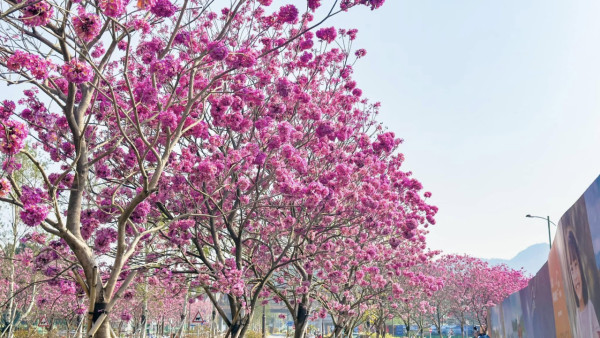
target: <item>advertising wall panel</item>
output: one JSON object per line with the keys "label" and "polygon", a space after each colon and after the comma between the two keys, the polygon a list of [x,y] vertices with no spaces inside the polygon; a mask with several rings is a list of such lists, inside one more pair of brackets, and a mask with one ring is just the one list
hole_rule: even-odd
{"label": "advertising wall panel", "polygon": [[547,262],[530,281],[526,288],[507,297],[502,303],[490,308],[489,315],[490,336],[494,338],[501,337],[556,337],[560,338],[581,337],[600,338],[600,176],[594,182],[577,202],[561,217]]}

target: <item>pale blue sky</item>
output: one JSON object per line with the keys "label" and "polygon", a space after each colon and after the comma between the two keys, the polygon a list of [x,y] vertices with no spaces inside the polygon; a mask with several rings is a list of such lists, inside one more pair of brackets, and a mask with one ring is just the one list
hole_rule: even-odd
{"label": "pale blue sky", "polygon": [[[412,171],[433,194],[432,203],[441,208],[429,238],[430,247],[450,253],[466,253],[481,257],[511,258],[529,245],[547,241],[546,223],[542,220],[524,218],[527,213],[543,216],[549,215],[555,223],[600,173],[600,94],[600,2],[591,0],[496,0],[387,0],[382,9],[372,12],[365,8],[338,16],[325,25],[359,29],[359,36],[354,47],[367,49],[368,55],[356,65],[354,76],[368,98],[383,103],[380,120],[405,141],[401,149],[406,155],[405,169]],[[276,7],[288,1],[276,0],[272,6]],[[306,0],[294,0],[303,7]],[[325,6],[333,0],[322,0]]]}
{"label": "pale blue sky", "polygon": [[568,209],[600,173],[600,54],[600,2],[589,0],[473,1],[457,0],[388,0],[380,10],[372,12],[363,9],[332,20],[339,26],[359,28],[359,37],[354,46],[367,49],[368,55],[356,65],[354,75],[368,98],[383,103],[380,119],[405,142],[402,149],[407,158],[405,168],[412,171],[433,194],[432,203],[441,208],[429,238],[430,247],[452,253],[466,253],[481,257],[510,258],[529,245],[548,241],[547,229],[544,220],[524,218],[527,213],[543,216],[549,215],[554,222]]}

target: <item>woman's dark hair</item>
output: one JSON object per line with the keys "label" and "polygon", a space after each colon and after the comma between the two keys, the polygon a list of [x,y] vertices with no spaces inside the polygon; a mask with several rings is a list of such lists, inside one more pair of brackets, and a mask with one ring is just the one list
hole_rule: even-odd
{"label": "woman's dark hair", "polygon": [[[587,305],[588,301],[588,295],[587,284],[582,264],[578,246],[573,230],[569,228],[568,233],[567,246],[569,262],[570,265],[572,261],[576,259],[579,264],[582,291],[583,305]],[[575,296],[576,306],[579,307],[579,299],[575,291],[575,287],[573,283],[573,292]]]}

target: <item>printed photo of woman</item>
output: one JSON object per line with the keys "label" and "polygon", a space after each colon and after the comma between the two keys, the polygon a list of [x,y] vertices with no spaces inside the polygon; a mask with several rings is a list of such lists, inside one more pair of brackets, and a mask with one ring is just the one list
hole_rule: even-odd
{"label": "printed photo of woman", "polygon": [[600,338],[600,327],[593,304],[589,301],[588,290],[588,286],[581,262],[581,258],[578,244],[573,229],[567,230],[567,260],[573,288],[573,295],[577,309],[577,319],[580,337],[589,337]]}

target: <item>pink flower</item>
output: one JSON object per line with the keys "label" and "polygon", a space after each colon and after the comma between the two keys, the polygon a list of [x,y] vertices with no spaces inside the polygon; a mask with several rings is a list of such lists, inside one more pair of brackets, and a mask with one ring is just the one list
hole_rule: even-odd
{"label": "pink flower", "polygon": [[213,178],[217,175],[218,171],[217,166],[216,168],[215,164],[210,161],[206,160],[199,162],[197,168],[197,172],[199,176],[200,179],[205,180],[209,180]]}
{"label": "pink flower", "polygon": [[22,11],[23,15],[21,19],[25,25],[34,27],[39,26],[46,25],[50,20],[53,14],[53,9],[51,5],[47,2],[43,0],[40,1],[36,0],[27,0],[28,5]]}
{"label": "pink flower", "polygon": [[292,83],[291,83],[285,78],[281,78],[277,80],[275,84],[277,93],[281,96],[283,97],[287,97],[293,87]]}
{"label": "pink flower", "polygon": [[65,64],[61,67],[61,72],[64,77],[70,82],[74,83],[79,84],[89,81],[93,78],[93,72],[91,68],[84,62],[74,57],[69,63]]}
{"label": "pink flower", "polygon": [[102,27],[102,23],[99,16],[91,13],[86,13],[85,11],[81,10],[78,16],[73,17],[73,24],[75,32],[80,39],[85,42],[88,42],[94,39],[99,33]]}
{"label": "pink flower", "polygon": [[290,4],[291,5],[282,6],[279,11],[277,15],[278,18],[281,23],[288,23],[293,24],[297,22],[298,18],[298,10],[295,6]]}
{"label": "pink flower", "polygon": [[145,201],[144,201],[139,204],[138,204],[133,212],[130,217],[133,222],[138,223],[145,223],[147,220],[147,216],[151,209],[151,206],[149,202]]}
{"label": "pink flower", "polygon": [[379,155],[382,151],[387,152],[391,152],[396,144],[398,144],[398,143],[393,132],[386,132],[388,133],[379,134],[377,137],[377,141],[373,143],[373,150]]}
{"label": "pink flower", "polygon": [[125,9],[125,5],[123,1],[124,0],[100,0],[100,4],[99,2],[100,7],[104,13],[106,15],[110,17],[117,17],[121,15],[124,11]]}
{"label": "pink flower", "polygon": [[267,157],[265,153],[261,152],[259,152],[256,156],[253,161],[253,164],[257,165],[261,166],[260,165],[264,164],[266,157]]}
{"label": "pink flower", "polygon": [[257,61],[258,54],[255,50],[243,49],[229,55],[226,60],[228,65],[233,68],[247,68],[251,67],[255,65]]}
{"label": "pink flower", "polygon": [[4,100],[0,105],[0,121],[8,119],[14,112],[16,107],[14,102],[9,100]]}
{"label": "pink flower", "polygon": [[26,129],[25,125],[19,122],[11,120],[8,120],[4,122],[0,122],[0,152],[5,154],[12,155],[17,154],[24,146],[24,141],[28,134],[28,130]]}
{"label": "pink flower", "polygon": [[228,56],[229,52],[227,48],[223,42],[221,41],[216,41],[208,43],[207,48],[209,51],[209,55],[213,60],[218,61],[225,59]]}
{"label": "pink flower", "polygon": [[157,0],[155,4],[151,7],[150,11],[158,17],[169,17],[173,15],[177,10],[178,8],[174,5],[168,0]]}
{"label": "pink flower", "polygon": [[45,60],[40,57],[36,55],[27,53],[19,50],[16,50],[7,60],[7,68],[13,71],[19,71],[23,68],[29,70],[32,76],[39,80],[44,79],[48,77],[49,70],[53,69],[53,65],[49,61]]}
{"label": "pink flower", "polygon": [[385,0],[361,0],[361,4],[364,4],[371,7],[371,11],[380,7],[384,4]]}
{"label": "pink flower", "polygon": [[46,217],[50,209],[45,205],[35,204],[37,205],[27,205],[20,213],[21,220],[27,225],[33,227],[38,225],[42,223]]}
{"label": "pink flower", "polygon": [[321,6],[321,4],[320,0],[308,0],[308,6],[310,10],[314,11]]}
{"label": "pink flower", "polygon": [[8,195],[9,194],[11,190],[11,186],[9,181],[5,178],[1,178],[3,179],[0,179],[0,197],[4,197]]}
{"label": "pink flower", "polygon": [[125,311],[123,312],[122,312],[120,316],[121,320],[126,321],[124,322],[128,322],[132,319],[132,315],[129,312]]}
{"label": "pink flower", "polygon": [[21,186],[21,192],[20,200],[25,206],[30,205],[39,204],[43,202],[48,197],[46,193],[39,188],[35,188],[25,185]]}
{"label": "pink flower", "polygon": [[337,35],[336,29],[334,27],[331,27],[327,28],[323,28],[319,29],[316,33],[317,38],[318,38],[327,42],[330,43],[334,41]]}
{"label": "pink flower", "polygon": [[133,300],[135,294],[133,290],[126,290],[123,295],[123,299],[128,301]]}
{"label": "pink flower", "polygon": [[351,29],[349,30],[348,30],[346,34],[349,36],[350,40],[355,40],[357,35],[358,31],[357,29]]}
{"label": "pink flower", "polygon": [[178,121],[177,117],[173,111],[169,110],[170,111],[164,111],[160,112],[158,118],[162,125],[172,131],[176,128]]}
{"label": "pink flower", "polygon": [[102,252],[108,252],[110,244],[116,241],[117,237],[117,231],[112,228],[101,228],[96,233],[96,237],[94,243],[97,251]]}

